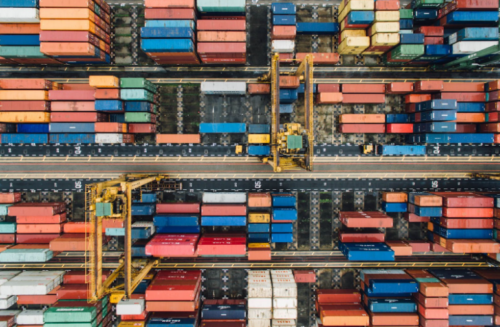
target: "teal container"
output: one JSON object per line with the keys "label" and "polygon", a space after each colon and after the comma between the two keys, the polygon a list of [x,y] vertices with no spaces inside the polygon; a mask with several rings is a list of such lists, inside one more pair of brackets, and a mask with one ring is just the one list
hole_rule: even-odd
{"label": "teal container", "polygon": [[157,91],[157,87],[152,83],[144,78],[121,78],[120,81],[120,86],[121,88],[130,89],[145,89],[150,91],[154,93]]}
{"label": "teal container", "polygon": [[8,58],[29,58],[33,59],[46,58],[50,58],[40,52],[40,46],[0,46],[0,57]]}
{"label": "teal container", "polygon": [[125,236],[125,228],[106,228],[105,235],[108,236]]}
{"label": "teal container", "polygon": [[9,234],[16,233],[16,223],[14,222],[0,222],[0,234]]}
{"label": "teal container", "polygon": [[154,102],[154,94],[144,89],[122,89],[121,88],[120,93],[121,100],[130,101],[145,101]]}
{"label": "teal container", "polygon": [[52,307],[47,309],[44,313],[44,326],[47,326],[47,323],[58,323],[56,324],[64,323],[64,326],[67,326],[75,324],[75,326],[80,326],[79,324],[83,323],[87,323],[94,324],[91,326],[95,326],[97,314],[97,309],[94,307]]}
{"label": "teal container", "polygon": [[435,278],[415,278],[417,282],[422,283],[440,283],[441,281],[439,279]]}
{"label": "teal container", "polygon": [[4,216],[8,215],[8,208],[12,206],[12,204],[1,204],[0,207],[0,216]]}
{"label": "teal container", "polygon": [[203,13],[216,13],[214,12],[223,13],[244,13],[246,8],[246,0],[197,0],[197,6],[198,10]]}
{"label": "teal container", "polygon": [[8,249],[0,253],[0,262],[4,263],[11,262],[46,262],[53,257],[53,252],[48,249]]}

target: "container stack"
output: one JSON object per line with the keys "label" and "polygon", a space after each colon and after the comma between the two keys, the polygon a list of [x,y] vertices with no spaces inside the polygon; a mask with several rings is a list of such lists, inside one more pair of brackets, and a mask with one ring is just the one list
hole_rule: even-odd
{"label": "container stack", "polygon": [[99,0],[91,3],[87,2],[69,3],[63,0],[41,0],[40,3],[40,51],[44,54],[52,57],[63,63],[74,64],[111,64],[110,56],[111,28],[110,8],[105,0]]}
{"label": "container stack", "polygon": [[201,230],[199,221],[200,209],[200,203],[158,203],[156,206],[156,215],[153,221],[154,221],[157,233],[162,234],[199,234]]}
{"label": "container stack", "polygon": [[399,26],[400,16],[400,2],[397,0],[385,0],[383,1],[375,1],[375,12],[373,25],[368,30],[368,34],[370,37],[370,47],[363,52],[364,55],[381,55],[390,50],[400,42]]}
{"label": "container stack", "polygon": [[293,243],[293,236],[294,224],[297,220],[296,197],[292,194],[272,194],[272,206],[273,206],[271,230],[271,243]]}
{"label": "container stack", "polygon": [[500,143],[500,105],[498,93],[500,93],[500,81],[494,81],[489,83],[484,84],[484,90],[488,92],[487,95],[487,101],[486,105],[483,103],[478,103],[477,106],[483,105],[479,108],[475,108],[475,110],[480,111],[485,105],[487,111],[485,119],[486,124],[479,124],[479,131],[483,133],[494,133],[494,143]]}
{"label": "container stack", "polygon": [[238,204],[228,204],[229,198],[228,196],[221,203],[211,202],[210,203],[204,202],[201,208],[201,226],[208,227],[214,227],[229,226],[234,227],[247,225],[246,219],[247,211],[246,205],[244,203]]}
{"label": "container stack", "polygon": [[272,20],[273,24],[272,29],[272,51],[280,53],[280,60],[290,60],[294,58],[295,46],[295,38],[297,33],[296,12],[296,6],[292,3],[272,3]]}
{"label": "container stack", "polygon": [[[408,197],[406,193],[400,192],[382,192],[382,201],[381,205],[382,211],[389,215],[403,216],[402,214],[407,212],[407,205]],[[412,247],[404,241],[400,240],[393,240],[384,242],[394,251],[394,256],[411,256],[413,253]]]}
{"label": "container stack", "polygon": [[44,327],[63,325],[78,324],[90,326],[108,326],[112,324],[113,316],[112,307],[108,297],[106,296],[99,301],[94,303],[88,303],[85,296],[84,298],[75,295],[69,295],[68,291],[68,295],[64,295],[64,299],[60,299],[52,306],[45,311],[43,317]]}
{"label": "container stack", "polygon": [[[325,36],[327,35],[333,37],[339,33],[340,29],[338,23],[328,22],[298,22],[297,25],[297,34],[308,35],[318,35]],[[307,55],[311,55],[313,59],[313,64],[323,64],[334,65],[338,63],[340,59],[339,53],[323,52],[319,52],[315,53],[296,53],[296,60],[301,63]]]}
{"label": "container stack", "polygon": [[318,289],[316,292],[316,310],[319,316],[318,325],[327,326],[370,326],[370,321],[369,316],[361,303],[361,293],[353,289]]}
{"label": "container stack", "polygon": [[338,52],[341,55],[358,55],[364,52],[370,45],[370,36],[367,36],[366,30],[374,21],[375,17],[374,13],[375,7],[375,2],[371,0],[357,0],[353,1],[347,0],[343,0],[340,5],[338,10],[339,14],[338,19],[340,23],[341,36],[339,41]]}
{"label": "container stack", "polygon": [[424,34],[424,54],[420,57],[414,60],[409,64],[416,65],[429,65],[430,63],[438,61],[445,57],[449,57],[452,53],[452,49],[450,45],[444,44],[444,28],[441,26],[421,26],[416,30],[420,34]]}
{"label": "container stack", "polygon": [[272,202],[271,194],[267,193],[248,193],[248,210],[249,208],[248,217],[248,260],[271,260],[271,252],[270,248],[271,236],[270,238],[271,227],[270,223],[271,217],[269,210],[271,208]]}
{"label": "container stack", "polygon": [[[156,134],[156,111],[155,106],[157,102],[157,86],[144,78],[120,78],[120,97],[124,104],[125,113],[123,122],[128,124],[128,132],[132,134]],[[116,117],[118,121],[121,118]]]}
{"label": "container stack", "polygon": [[248,142],[249,144],[258,145],[262,146],[270,143],[270,129],[271,131],[270,125],[266,124],[250,124],[248,128],[249,135],[248,136]]}
{"label": "container stack", "polygon": [[[494,292],[493,296],[489,295],[479,295],[473,296],[473,305],[482,305],[483,309],[490,308],[487,306],[492,305],[494,312],[493,321],[493,325],[498,326],[500,322],[500,300],[499,295],[500,291],[497,286],[500,279],[499,271],[493,270],[478,270],[480,269],[474,271],[474,272],[490,282],[494,285]],[[461,301],[457,301],[461,298],[454,298],[453,300],[454,304],[461,306],[456,308],[459,309],[463,308],[464,301],[463,300],[464,297],[462,297]]]}
{"label": "container stack", "polygon": [[248,275],[248,327],[271,327],[272,313],[272,307],[273,295],[272,282],[269,270],[249,270]]}
{"label": "container stack", "polygon": [[[409,134],[414,133],[413,124],[409,123],[409,119],[408,114],[386,114],[386,133]],[[414,83],[408,82],[397,82],[395,83],[386,84],[386,94],[397,95],[403,95],[414,92]],[[402,39],[404,34],[400,34],[400,36]]]}
{"label": "container stack", "polygon": [[198,256],[215,257],[223,256],[240,257],[245,257],[247,253],[246,248],[247,241],[246,234],[240,233],[229,234],[225,233],[215,234],[216,233],[203,234],[198,245]]}
{"label": "container stack", "polygon": [[[339,120],[339,129],[340,133],[385,133],[385,114],[341,114]],[[385,84],[343,84],[342,89],[343,103],[354,104],[380,104],[385,103]]]}
{"label": "container stack", "polygon": [[[273,304],[272,302],[273,317],[272,326],[276,326],[278,324],[277,320],[292,320],[296,321],[298,316],[297,301],[298,292],[297,291],[297,287],[292,270],[271,270],[271,275],[273,290]],[[296,325],[296,322],[291,322],[291,325]]]}
{"label": "container stack", "polygon": [[196,53],[196,9],[194,0],[188,0],[172,2],[157,0],[146,0],[145,3],[145,27],[141,27],[141,47],[144,52],[159,65],[192,64],[199,64],[200,62]]}
{"label": "container stack", "polygon": [[[198,35],[197,52],[202,62],[206,64],[242,64],[246,63],[246,20],[245,15],[246,4],[244,0],[236,0],[229,2],[221,2],[210,0],[197,0],[197,8],[201,15],[201,28],[198,21]],[[205,30],[205,25],[209,25],[211,29]],[[206,23],[205,20],[214,21]],[[228,28],[227,29],[227,25],[232,25]]]}
{"label": "container stack", "polygon": [[4,218],[2,222],[0,222],[0,244],[12,244],[16,243],[16,226],[17,222],[11,221],[8,217],[8,210],[13,204],[21,202],[21,193],[17,192],[13,193],[0,193],[0,216],[3,216]]}
{"label": "container stack", "polygon": [[247,309],[246,300],[242,299],[243,300],[238,299],[210,300],[206,299],[203,304],[203,307],[201,311],[201,324],[207,327],[228,326],[245,326]]}
{"label": "container stack", "polygon": [[343,95],[340,92],[340,84],[318,84],[317,89],[316,104],[335,104],[342,103],[343,99]]}

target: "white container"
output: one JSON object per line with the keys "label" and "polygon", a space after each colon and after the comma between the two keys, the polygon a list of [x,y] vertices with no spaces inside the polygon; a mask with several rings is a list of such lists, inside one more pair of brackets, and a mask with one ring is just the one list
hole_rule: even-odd
{"label": "white container", "polygon": [[0,295],[0,309],[4,310],[7,309],[8,309],[15,304],[16,304],[17,300],[17,296],[4,296]]}
{"label": "white container", "polygon": [[269,277],[270,275],[269,270],[254,270],[252,271],[248,271],[248,276],[265,277]]}
{"label": "white container", "polygon": [[273,276],[272,279],[273,284],[293,283],[295,283],[295,281],[294,277],[291,277],[281,278]]}
{"label": "white container", "polygon": [[461,41],[452,45],[453,53],[454,54],[469,54],[477,52],[488,48],[494,46],[498,45],[498,41]]}
{"label": "white container", "polygon": [[[279,297],[290,298],[297,297],[297,288],[296,284],[290,284],[274,284],[273,287],[273,297]],[[296,319],[294,318],[289,318],[292,319]]]}
{"label": "white container", "polygon": [[232,192],[228,193],[222,192],[215,193],[209,192],[211,193],[207,192],[203,194],[203,203],[246,203],[246,193],[242,192]]}
{"label": "white container", "polygon": [[273,40],[272,43],[272,52],[287,53],[293,53],[295,48],[295,41],[289,40]]}
{"label": "white container", "polygon": [[248,297],[251,298],[272,298],[273,294],[273,291],[271,283],[249,283],[247,289]]}
{"label": "white container", "polygon": [[39,281],[14,281],[12,280],[0,286],[0,295],[46,295],[54,289],[54,281],[47,281],[43,282]]}
{"label": "white container", "polygon": [[4,284],[5,283],[13,278],[21,272],[19,271],[0,271],[0,285]]}
{"label": "white container", "polygon": [[291,270],[271,270],[271,275],[272,275],[289,274],[293,276],[293,271]]}
{"label": "white container", "polygon": [[271,320],[269,319],[249,319],[247,325],[247,327],[271,327]]}
{"label": "white container", "polygon": [[248,309],[248,319],[272,319],[272,309]]}
{"label": "white container", "polygon": [[0,22],[3,23],[7,22],[8,23],[39,23],[40,21],[39,14],[39,10],[35,8],[3,8],[0,11]]}
{"label": "white container", "polygon": [[143,299],[132,299],[130,300],[123,300],[119,302],[116,306],[116,314],[119,315],[138,315],[143,313],[145,308],[145,300]]}
{"label": "white container", "polygon": [[272,302],[271,298],[248,298],[248,308],[257,309],[271,309],[272,307]]}
{"label": "white container", "polygon": [[95,136],[95,141],[96,143],[105,144],[112,144],[123,143],[123,134],[117,133],[96,133]]}
{"label": "white container", "polygon": [[154,224],[154,222],[142,221],[138,221],[134,223],[133,222],[132,227],[148,228],[151,229],[151,235],[155,234],[156,230]]}
{"label": "white container", "polygon": [[246,94],[246,82],[201,82],[201,92],[208,94]]}
{"label": "white container", "polygon": [[61,284],[63,281],[64,274],[67,272],[63,271],[26,271],[24,272],[23,272],[19,275],[15,277],[34,276],[36,279],[36,277],[45,276],[50,276],[54,277],[56,285],[57,284]]}
{"label": "white container", "polygon": [[273,319],[272,322],[272,326],[286,326],[295,327],[296,325],[296,320],[288,319]]}
{"label": "white container", "polygon": [[276,309],[280,309],[297,308],[297,299],[295,298],[274,298],[273,301],[273,308]]}
{"label": "white container", "polygon": [[288,273],[286,274],[273,274],[272,277],[273,279],[278,278],[294,278],[294,275],[292,274],[288,274]]}
{"label": "white container", "polygon": [[43,316],[44,318],[44,310],[25,310],[20,313],[16,318],[16,323],[19,325],[43,325],[44,323]]}
{"label": "white container", "polygon": [[297,309],[273,309],[273,319],[297,319]]}
{"label": "white container", "polygon": [[252,276],[248,277],[248,283],[271,283],[271,281],[272,281],[270,277],[255,277]]}

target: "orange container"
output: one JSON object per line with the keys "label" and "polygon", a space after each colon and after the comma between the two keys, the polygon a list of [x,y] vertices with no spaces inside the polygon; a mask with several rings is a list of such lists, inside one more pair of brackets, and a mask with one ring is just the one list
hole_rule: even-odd
{"label": "orange container", "polygon": [[120,90],[118,89],[97,89],[95,92],[95,98],[98,99],[120,99]]}
{"label": "orange container", "polygon": [[88,84],[84,84],[82,83],[80,84],[66,83],[62,85],[62,90],[95,90],[95,87],[92,86]]}
{"label": "orange container", "polygon": [[450,294],[493,294],[493,287],[492,283],[482,279],[447,279],[442,281],[448,286]]}
{"label": "orange container", "polygon": [[322,310],[320,313],[320,317],[322,322],[324,326],[368,326],[370,322],[370,318],[364,309],[358,310]]}
{"label": "orange container", "polygon": [[375,93],[379,93],[384,94],[385,92],[385,84],[363,84],[359,83],[361,84],[342,84],[342,93],[364,93],[368,94]]}
{"label": "orange container", "polygon": [[445,82],[444,84],[443,82],[443,87],[442,91],[445,92],[484,92],[484,83],[479,83],[453,82]]}
{"label": "orange container", "polygon": [[66,213],[60,213],[62,214],[58,214],[51,216],[16,216],[16,222],[19,224],[58,224],[66,221]]}
{"label": "orange container", "polygon": [[371,326],[419,326],[419,316],[414,313],[370,313]]}
{"label": "orange container", "polygon": [[430,94],[410,94],[405,96],[405,103],[418,103],[422,102],[429,101],[433,98],[432,97]]}
{"label": "orange container", "polygon": [[420,293],[416,293],[415,292],[414,297],[417,301],[420,304],[426,308],[447,308],[449,305],[449,301],[448,297],[438,298],[427,297]]}
{"label": "orange container", "polygon": [[442,199],[440,196],[430,195],[418,195],[416,196],[415,197],[415,204],[419,206],[431,207],[442,206]]}
{"label": "orange container", "polygon": [[40,26],[41,30],[69,31],[88,31],[94,34],[100,33],[101,30],[92,22],[89,20],[66,20],[60,19],[62,20],[41,20]]}
{"label": "orange container", "polygon": [[146,301],[146,311],[151,312],[192,312],[196,310],[196,305],[195,301]]}
{"label": "orange container", "polygon": [[443,217],[466,218],[492,218],[494,215],[494,208],[455,208],[443,207]]}
{"label": "orange container", "polygon": [[46,112],[0,112],[0,122],[11,123],[50,123],[50,113]]}
{"label": "orange container", "polygon": [[97,122],[94,124],[95,132],[96,133],[127,133],[127,124],[121,123],[98,122]]}
{"label": "orange container", "polygon": [[40,8],[39,13],[41,19],[76,19],[89,20],[93,22],[97,21],[102,18],[97,15],[91,10],[87,8]]}
{"label": "orange container", "polygon": [[294,40],[296,36],[296,26],[273,26],[272,35],[272,39],[283,40]]}
{"label": "orange container", "polygon": [[318,104],[335,104],[342,103],[343,99],[343,97],[342,93],[328,92],[322,92],[324,93],[319,93],[316,98]]}
{"label": "orange container", "polygon": [[102,225],[103,225],[103,229],[110,228],[123,228],[124,226],[124,221],[120,219],[104,219]]}
{"label": "orange container", "polygon": [[[84,222],[67,222],[66,224],[65,222],[63,229],[64,233],[81,234],[90,233],[94,231],[94,227],[90,223]],[[103,232],[105,232],[105,228],[103,228]]]}
{"label": "orange container", "polygon": [[0,90],[0,100],[48,100],[48,91],[42,90]]}
{"label": "orange container", "polygon": [[413,92],[414,88],[414,87],[413,83],[409,82],[395,82],[397,83],[392,83],[386,84],[386,93],[389,94],[405,94]]}
{"label": "orange container", "polygon": [[381,104],[385,103],[385,94],[345,94],[344,92],[343,97],[343,103],[350,104],[376,104],[380,103]]}
{"label": "orange container", "polygon": [[19,192],[6,192],[4,193],[0,193],[0,203],[3,204],[9,204],[19,202],[21,201],[21,193]]}
{"label": "orange container", "polygon": [[[296,53],[295,57],[297,61],[298,62],[302,62],[306,56],[307,55],[312,55],[313,57],[313,63],[314,65],[321,64],[337,64],[340,60],[340,55],[337,53]],[[279,56],[284,55],[283,53]]]}
{"label": "orange container", "polygon": [[60,224],[18,224],[17,227],[17,233],[22,234],[34,234],[38,233],[45,234],[58,234],[62,232],[62,225]]}
{"label": "orange container", "polygon": [[270,84],[248,84],[248,93],[251,94],[270,94]]}
{"label": "orange container", "polygon": [[195,6],[195,1],[193,0],[145,0],[144,4],[146,8],[194,8]]}
{"label": "orange container", "polygon": [[51,90],[53,87],[53,83],[44,79],[0,79],[0,89],[9,90]]}
{"label": "orange container", "polygon": [[385,242],[394,252],[396,257],[397,256],[412,256],[413,254],[413,250],[411,246],[403,241],[387,241]]}
{"label": "orange container", "polygon": [[197,144],[201,143],[201,138],[200,134],[156,134],[156,140],[157,144],[166,144],[170,143],[181,144]]}
{"label": "orange container", "polygon": [[385,0],[383,1],[375,1],[375,11],[398,11],[400,8],[400,2],[396,0]]}
{"label": "orange container", "polygon": [[289,89],[287,88],[294,89],[295,89],[299,87],[300,85],[300,81],[299,77],[295,76],[280,76],[280,81],[279,79],[280,87],[280,88],[285,89]]}
{"label": "orange container", "polygon": [[448,308],[426,308],[420,304],[418,304],[418,313],[423,317],[427,319],[448,319],[449,317],[449,313]]}
{"label": "orange container", "polygon": [[381,114],[341,114],[340,117],[339,122],[344,124],[345,123],[385,123],[385,115]]}
{"label": "orange container", "polygon": [[441,91],[444,89],[443,81],[417,81],[419,82],[415,82],[414,88],[416,93],[417,92],[434,91],[436,92]]}
{"label": "orange container", "polygon": [[448,309],[450,315],[493,315],[494,313],[494,306],[492,305],[450,305]]}
{"label": "orange container", "polygon": [[388,202],[395,203],[402,202],[406,202],[408,201],[408,197],[406,193],[402,192],[382,192],[382,197],[383,201]]}
{"label": "orange container", "polygon": [[269,249],[262,249],[254,248],[252,249],[248,249],[248,260],[251,261],[270,261],[271,259],[271,250]]}
{"label": "orange container", "polygon": [[446,297],[449,295],[449,291],[447,286],[445,284],[441,283],[429,283],[425,282],[427,283],[419,283],[419,289],[421,293],[427,297]]}
{"label": "orange container", "polygon": [[54,42],[42,42],[40,45],[40,51],[45,54],[51,55],[68,56],[95,56],[95,46],[89,43],[83,42],[66,42],[62,43]]}
{"label": "orange container", "polygon": [[484,123],[486,119],[485,118],[485,114],[483,113],[457,113],[457,119],[453,121],[459,123]]}
{"label": "orange container", "polygon": [[17,35],[18,34],[23,35],[36,34],[40,34],[40,24],[38,23],[30,24],[32,23],[17,23],[13,24],[7,23],[0,23],[0,34],[13,34]]}
{"label": "orange container", "polygon": [[49,249],[53,251],[61,252],[68,251],[85,251],[89,249],[91,245],[90,243],[86,241],[85,237],[59,237],[59,238],[52,240],[49,245]]}
{"label": "orange container", "polygon": [[81,112],[88,111],[95,111],[95,103],[92,101],[52,101],[51,104],[51,111],[60,111],[64,112],[73,111]]}
{"label": "orange container", "polygon": [[248,207],[256,207],[254,208],[263,207],[271,207],[272,203],[272,199],[270,193],[249,193],[248,196]]}
{"label": "orange container", "polygon": [[500,244],[492,240],[446,240],[446,248],[454,253],[500,253]]}
{"label": "orange container", "polygon": [[198,31],[197,36],[197,41],[200,42],[246,42],[246,32],[232,31]]}
{"label": "orange container", "polygon": [[74,8],[72,7],[81,8],[86,8],[93,9],[95,4],[93,0],[74,0],[70,1],[62,0],[39,0],[39,4],[41,8],[45,7],[62,8]]}

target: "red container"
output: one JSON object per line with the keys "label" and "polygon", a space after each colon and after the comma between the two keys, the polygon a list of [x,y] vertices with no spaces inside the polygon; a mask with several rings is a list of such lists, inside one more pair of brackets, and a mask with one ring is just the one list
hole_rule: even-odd
{"label": "red container", "polygon": [[57,292],[57,299],[60,300],[86,300],[88,295],[88,285],[84,284],[74,284],[72,285],[63,285]]}
{"label": "red container", "polygon": [[456,133],[476,133],[477,131],[477,125],[475,124],[456,124]]}
{"label": "red container", "polygon": [[483,133],[499,133],[500,131],[500,123],[486,123],[488,124],[483,124],[479,125],[479,131]]}
{"label": "red container", "polygon": [[424,40],[424,45],[440,45],[444,44],[444,37],[425,37]]}
{"label": "red container", "polygon": [[129,133],[134,133],[132,134],[141,133],[152,134],[156,132],[156,125],[152,124],[130,123],[132,124],[128,124]]}
{"label": "red container", "polygon": [[248,93],[251,94],[270,94],[270,84],[248,84]]}
{"label": "red container", "polygon": [[53,90],[53,82],[43,79],[0,79],[0,89],[9,90]]}
{"label": "red container", "polygon": [[60,234],[62,231],[62,225],[60,224],[19,224],[18,223],[16,232],[19,234],[28,234],[32,233],[49,234]]}
{"label": "red container", "polygon": [[386,88],[386,94],[405,94],[410,93],[414,91],[414,87],[413,83],[409,82],[397,82],[393,83],[385,84]]}
{"label": "red container", "polygon": [[296,34],[296,26],[275,26],[277,25],[273,26],[272,35],[272,39],[281,40],[295,40]]}
{"label": "red container", "polygon": [[487,113],[487,121],[490,122],[500,122],[500,112],[489,112],[491,113]]}
{"label": "red container", "polygon": [[339,128],[339,132],[342,133],[368,134],[372,133],[381,133],[381,134],[385,133],[385,124],[340,124]]}
{"label": "red container", "polygon": [[195,0],[177,0],[173,1],[163,0],[145,0],[144,6],[147,8],[194,8],[195,4]]}
{"label": "red container", "polygon": [[50,105],[49,101],[0,101],[0,111],[49,111]]}
{"label": "red container", "polygon": [[91,112],[95,111],[95,106],[94,101],[55,101],[51,102],[50,107],[51,111],[58,111],[67,112],[71,111],[84,112]]}
{"label": "red container", "polygon": [[198,255],[246,255],[246,239],[245,235],[238,234],[234,235],[226,234],[206,234],[202,236],[198,245]]}
{"label": "red container", "polygon": [[386,125],[386,133],[413,133],[413,124],[409,123],[408,124],[400,123],[391,123]]}
{"label": "red container", "polygon": [[[307,55],[312,55],[313,59],[313,63],[314,65],[325,64],[337,64],[340,60],[340,55],[337,53],[296,53],[295,57],[297,62],[302,62]],[[285,54],[280,54],[280,56],[287,55]]]}
{"label": "red container", "polygon": [[189,213],[199,213],[200,211],[200,204],[198,203],[165,203],[161,204],[156,204],[156,213],[162,214],[167,213],[182,213],[180,214]]}
{"label": "red container", "polygon": [[280,88],[287,89],[295,89],[299,87],[300,85],[300,81],[299,77],[295,76],[280,76],[279,78]]}
{"label": "red container", "polygon": [[470,218],[493,218],[493,208],[457,208],[443,207],[443,217]]}
{"label": "red container", "polygon": [[418,313],[423,317],[426,319],[448,319],[449,315],[449,313],[448,308],[426,308],[423,306],[419,304],[418,307]]}
{"label": "red container", "polygon": [[320,289],[316,291],[317,301],[320,303],[361,303],[361,295],[359,291],[352,289]]}
{"label": "red container", "polygon": [[294,270],[294,274],[295,282],[298,283],[315,283],[316,281],[316,275],[314,271],[315,270]]}
{"label": "red container", "polygon": [[377,104],[381,104],[385,103],[385,94],[343,94],[343,103],[362,104],[371,104],[369,103]]}
{"label": "red container", "polygon": [[196,23],[196,27],[197,31],[246,31],[246,20],[237,20],[215,19],[199,19]]}
{"label": "red container", "polygon": [[19,203],[9,207],[8,212],[9,216],[33,216],[37,215],[44,216],[51,216],[56,214],[63,213],[66,209],[65,203],[59,203]]}
{"label": "red container", "polygon": [[432,96],[429,94],[410,94],[405,96],[405,101],[407,104],[410,103],[418,103],[428,101],[432,99]]}
{"label": "red container", "polygon": [[431,192],[443,198],[443,206],[448,207],[457,207],[480,208],[494,208],[494,199],[490,197],[485,196],[470,192]]}
{"label": "red container", "polygon": [[342,93],[379,93],[384,94],[385,92],[385,84],[342,84]]}
{"label": "red container", "polygon": [[53,122],[105,122],[109,120],[108,115],[103,113],[97,112],[56,112],[50,114],[50,121]]}
{"label": "red container", "polygon": [[95,99],[120,99],[120,89],[97,89],[95,92],[95,96],[94,94]]}
{"label": "red container", "polygon": [[397,11],[401,8],[400,6],[400,2],[395,0],[385,0],[383,1],[376,1],[375,4],[375,11]]}
{"label": "red container", "polygon": [[446,319],[425,319],[424,317],[420,316],[419,318],[420,326],[423,327],[449,327],[449,321]]}
{"label": "red container", "polygon": [[14,233],[10,234],[0,234],[0,243],[2,244],[15,243],[15,238],[16,234],[12,234]]}
{"label": "red container", "polygon": [[440,225],[447,228],[452,229],[492,229],[494,226],[493,219],[460,219],[440,218]]}
{"label": "red container", "polygon": [[[50,306],[57,302],[57,298],[56,293],[55,291],[52,291],[46,295],[18,295],[17,298],[17,304],[20,305],[50,305]],[[31,327],[40,327],[44,325],[42,325],[34,325]],[[25,327],[29,327],[29,325],[22,325]]]}
{"label": "red container", "polygon": [[95,123],[95,132],[98,133],[127,133],[127,124],[121,123],[97,122],[99,123]]}
{"label": "red container", "polygon": [[196,248],[200,234],[156,234],[148,243],[146,246],[146,254],[159,257],[190,257],[197,256],[196,252]]}
{"label": "red container", "polygon": [[339,230],[339,240],[344,243],[380,243],[385,241],[385,234],[377,231],[367,232],[345,231]]}
{"label": "red container", "polygon": [[38,233],[36,234],[16,234],[16,243],[21,244],[48,244],[53,240],[59,237],[61,235],[57,233],[55,234],[42,234]]}
{"label": "red container", "polygon": [[418,216],[412,213],[405,213],[405,219],[409,222],[430,222],[430,217],[424,217]]}
{"label": "red container", "polygon": [[444,84],[443,82],[443,87],[442,91],[445,92],[484,92],[484,83],[478,83],[456,82],[445,82]]}
{"label": "red container", "polygon": [[183,20],[196,20],[196,14],[194,9],[153,9],[145,8],[145,19],[150,20],[162,19]]}
{"label": "red container", "polygon": [[443,81],[418,81],[417,83],[416,81],[414,87],[416,92],[425,92],[429,91],[431,92],[435,91],[436,92],[441,91],[443,88]]}
{"label": "red container", "polygon": [[324,93],[322,92],[329,93],[335,93],[340,92],[340,84],[317,84],[317,92],[320,93]]}
{"label": "red container", "polygon": [[423,241],[407,241],[408,244],[412,247],[412,251],[413,253],[424,252],[430,252],[431,250],[431,245],[429,242]]}
{"label": "red container", "polygon": [[200,283],[196,281],[165,281],[166,283],[162,285],[149,285],[145,293],[145,297],[147,301],[194,301],[197,296],[198,296]]}
{"label": "red container", "polygon": [[94,95],[96,90],[49,90],[49,100],[74,101],[94,101],[95,99]]}
{"label": "red container", "polygon": [[246,43],[242,42],[201,42],[197,44],[197,51],[200,55],[207,54],[246,54]]}
{"label": "red container", "polygon": [[443,37],[444,35],[444,27],[442,26],[421,26],[416,30],[418,31],[415,33],[420,33],[425,35],[427,37]]}
{"label": "red container", "polygon": [[49,216],[17,216],[16,219],[16,223],[21,224],[58,224],[66,221],[66,213],[60,213],[62,214],[58,214]]}
{"label": "red container", "polygon": [[433,98],[438,99],[443,99],[456,100],[459,102],[486,102],[486,94],[482,92],[459,93],[444,92],[441,92],[443,93],[433,95]]}
{"label": "red container", "polygon": [[8,204],[15,203],[21,201],[21,193],[19,192],[2,192],[4,193],[0,193],[0,203],[3,204]]}
{"label": "red container", "polygon": [[246,216],[247,212],[246,205],[210,205],[204,204],[201,208],[201,215],[204,216]]}

